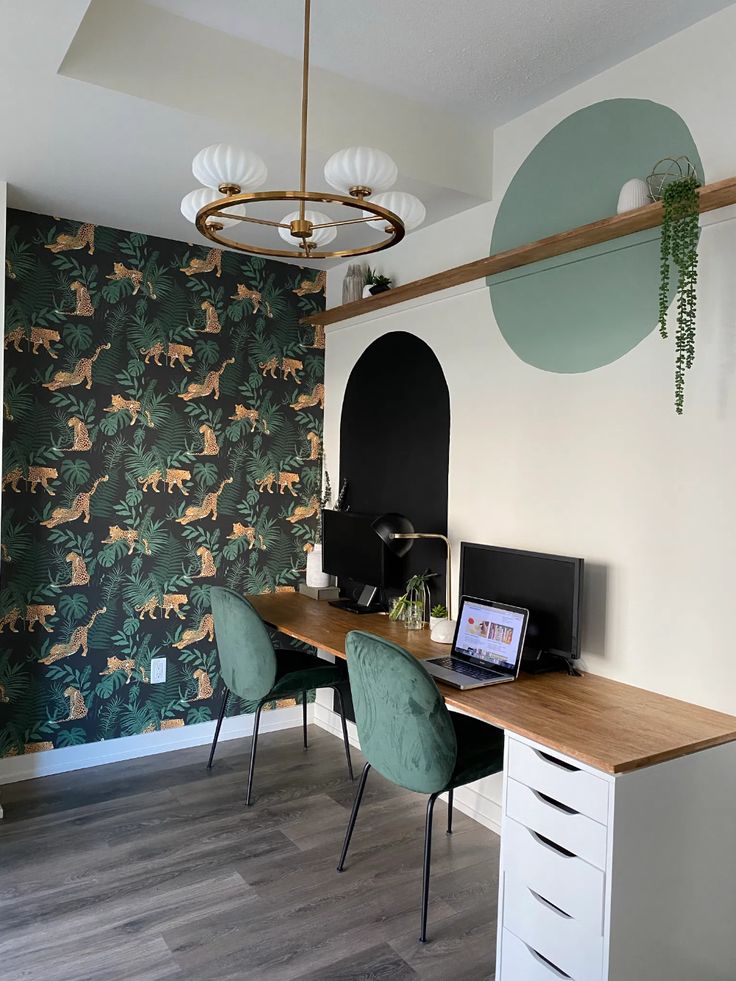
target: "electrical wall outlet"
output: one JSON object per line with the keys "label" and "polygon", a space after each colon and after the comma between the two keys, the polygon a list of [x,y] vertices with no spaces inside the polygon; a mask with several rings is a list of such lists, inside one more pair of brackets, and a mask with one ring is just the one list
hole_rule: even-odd
{"label": "electrical wall outlet", "polygon": [[150,663],[150,678],[152,684],[166,682],[167,661],[165,657],[159,657],[157,658],[153,658]]}

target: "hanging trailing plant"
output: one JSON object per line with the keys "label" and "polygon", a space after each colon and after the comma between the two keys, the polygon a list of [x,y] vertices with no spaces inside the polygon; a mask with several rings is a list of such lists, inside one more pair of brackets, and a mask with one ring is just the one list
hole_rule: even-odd
{"label": "hanging trailing plant", "polygon": [[682,414],[684,405],[685,372],[693,366],[695,351],[695,323],[697,270],[698,266],[699,204],[697,190],[699,182],[696,176],[688,176],[667,183],[662,190],[663,214],[661,237],[661,256],[659,302],[659,330],[663,338],[668,338],[667,321],[671,265],[676,267],[678,276],[677,289],[675,347],[675,406],[677,414]]}

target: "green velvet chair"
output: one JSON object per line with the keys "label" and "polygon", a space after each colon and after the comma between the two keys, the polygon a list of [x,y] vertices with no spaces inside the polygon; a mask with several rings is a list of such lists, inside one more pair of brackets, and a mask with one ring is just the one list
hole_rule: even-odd
{"label": "green velvet chair", "polygon": [[352,781],[353,773],[341,688],[347,680],[343,667],[299,651],[275,649],[268,631],[259,614],[245,598],[225,587],[211,586],[210,595],[221,674],[225,689],[208,763],[208,770],[212,767],[217,742],[230,694],[256,705],[246,797],[246,806],[251,804],[260,717],[264,705],[278,699],[303,696],[303,733],[304,749],[308,747],[307,730],[307,692],[321,688],[333,688],[338,698],[348,771]]}
{"label": "green velvet chair", "polygon": [[367,759],[358,786],[337,870],[342,872],[369,771],[373,767],[390,781],[409,790],[429,795],[426,814],[420,928],[420,942],[426,942],[433,809],[437,798],[443,791],[448,793],[448,835],[452,832],[453,789],[501,770],[503,765],[504,734],[502,730],[467,716],[449,712],[436,684],[419,660],[396,644],[362,631],[352,631],[346,638],[347,660],[356,724],[362,752]]}

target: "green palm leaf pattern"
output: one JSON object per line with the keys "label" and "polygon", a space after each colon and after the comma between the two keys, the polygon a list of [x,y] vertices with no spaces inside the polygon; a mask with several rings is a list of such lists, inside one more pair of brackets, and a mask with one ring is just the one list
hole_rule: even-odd
{"label": "green palm leaf pattern", "polygon": [[[304,544],[315,536],[317,514],[294,523],[286,519],[299,506],[306,510],[321,484],[320,463],[308,443],[323,434],[320,404],[291,406],[324,383],[324,354],[313,328],[298,323],[304,315],[324,308],[324,293],[314,270],[98,226],[10,210],[7,223],[6,304],[0,606],[0,757],[207,722],[217,715],[221,691],[217,657],[209,626],[209,587],[216,582],[248,593],[295,587],[304,575]],[[150,684],[150,659],[167,657],[167,682]],[[296,498],[280,482],[280,473],[290,475]],[[272,493],[259,482],[273,473]],[[232,711],[245,708],[232,698]]]}

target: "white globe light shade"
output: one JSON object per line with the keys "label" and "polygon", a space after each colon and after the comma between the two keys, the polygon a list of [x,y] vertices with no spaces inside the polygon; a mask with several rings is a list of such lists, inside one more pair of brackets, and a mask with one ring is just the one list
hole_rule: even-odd
{"label": "white globe light shade", "polygon": [[375,148],[358,146],[346,148],[338,151],[329,158],[324,168],[324,177],[329,185],[344,194],[349,194],[351,188],[358,187],[368,188],[372,192],[385,191],[395,183],[398,173],[397,165],[387,153]]}
{"label": "white globe light shade", "polygon": [[[181,212],[190,222],[195,223],[196,217],[201,208],[224,197],[219,191],[208,187],[202,187],[189,192],[181,201]],[[211,219],[224,227],[238,224],[237,219],[226,217]],[[228,210],[244,217],[246,213],[245,205],[239,205]]]}
{"label": "white globe light shade", "polygon": [[216,189],[225,184],[238,185],[243,192],[251,191],[263,184],[267,177],[267,169],[265,163],[257,154],[222,143],[217,143],[204,148],[193,158],[192,169],[195,178],[204,186]]}
{"label": "white globe light shade", "polygon": [[[334,227],[315,229],[309,240],[315,247],[320,249],[333,241],[337,234],[337,229]],[[304,216],[306,220],[314,224],[329,223],[332,219],[328,216],[319,212],[306,210]],[[289,228],[279,228],[279,235],[293,247],[302,241],[291,235]],[[281,221],[287,225],[300,217],[298,210],[286,215]]]}
{"label": "white globe light shade", "polygon": [[[426,208],[418,198],[406,192],[390,191],[370,196],[369,201],[394,213],[401,219],[408,233],[423,223],[426,216]],[[370,227],[383,231],[387,228],[387,222],[381,218],[367,223]],[[366,217],[370,212],[363,212]]]}

